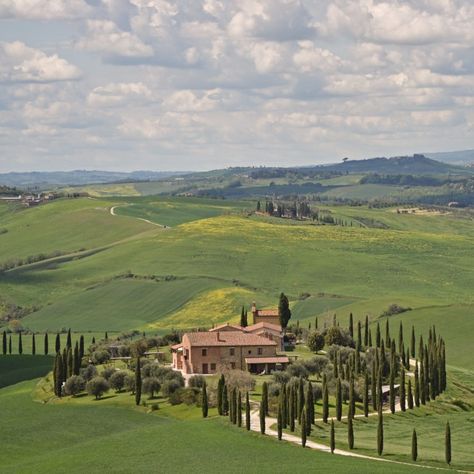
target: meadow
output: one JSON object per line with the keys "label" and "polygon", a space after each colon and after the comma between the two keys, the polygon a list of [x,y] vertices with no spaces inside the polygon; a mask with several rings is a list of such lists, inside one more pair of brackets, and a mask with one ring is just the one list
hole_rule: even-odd
{"label": "meadow", "polygon": [[[356,322],[368,314],[373,332],[378,321],[384,327],[386,319],[379,316],[393,302],[412,310],[389,317],[393,335],[402,320],[406,339],[413,324],[419,334],[434,324],[445,339],[452,384],[441,400],[418,412],[386,417],[386,457],[407,462],[408,441],[413,425],[420,426],[420,462],[441,466],[443,426],[448,417],[452,422],[455,467],[462,469],[472,464],[468,444],[472,431],[474,377],[470,352],[474,318],[473,269],[474,220],[469,212],[456,211],[428,214],[397,214],[396,208],[372,209],[362,206],[320,206],[353,226],[318,225],[249,215],[256,202],[159,197],[125,197],[65,199],[27,210],[0,205],[1,227],[9,230],[0,236],[1,261],[60,250],[63,255],[12,269],[0,274],[0,317],[11,303],[23,308],[35,306],[37,310],[20,318],[22,326],[37,332],[37,353],[42,354],[42,333],[50,331],[50,348],[56,331],[72,327],[74,341],[83,332],[87,340],[137,329],[151,334],[238,321],[242,306],[276,307],[280,291],[289,295],[294,318],[302,327],[330,324],[335,313],[344,326],[351,311]],[[212,469],[216,462],[225,462],[229,472],[241,472],[242,466],[252,466],[248,460],[265,452],[265,463],[259,464],[259,473],[286,468],[309,469],[315,464],[341,472],[413,472],[413,468],[315,453],[254,434],[243,434],[216,417],[203,421],[190,412],[163,406],[160,413],[147,414],[116,403],[95,403],[87,397],[71,403],[31,403],[36,383],[24,380],[45,374],[51,359],[38,356],[33,362],[25,356],[0,356],[3,385],[0,402],[8,414],[1,440],[11,453],[5,467],[15,471],[66,469],[79,471],[84,458],[97,470],[127,471],[129,465],[142,472],[156,465],[167,473],[179,462],[189,462],[198,472]],[[356,447],[358,452],[373,455],[374,419],[356,421]],[[345,447],[345,423],[336,426],[339,447]],[[31,335],[23,335],[23,354],[31,352]],[[319,441],[327,440],[327,430],[321,427],[314,431]],[[48,448],[63,447],[55,460],[46,452]],[[305,359],[312,355],[298,347],[298,355]],[[366,225],[372,221],[384,224],[382,229]],[[17,352],[17,335],[12,336],[13,353]],[[22,414],[16,425],[11,413]],[[47,433],[36,434],[38,425]],[[178,449],[184,443],[193,449]]]}

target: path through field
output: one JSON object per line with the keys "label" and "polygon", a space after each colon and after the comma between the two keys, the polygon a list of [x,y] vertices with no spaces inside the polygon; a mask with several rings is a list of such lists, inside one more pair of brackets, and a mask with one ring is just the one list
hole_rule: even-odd
{"label": "path through field", "polygon": [[[162,228],[168,228],[171,226],[167,226],[156,223],[144,218],[136,217],[135,218],[137,219],[148,223]],[[116,212],[115,214],[115,209],[121,206],[114,206],[110,208],[110,214],[113,216],[117,216]]]}

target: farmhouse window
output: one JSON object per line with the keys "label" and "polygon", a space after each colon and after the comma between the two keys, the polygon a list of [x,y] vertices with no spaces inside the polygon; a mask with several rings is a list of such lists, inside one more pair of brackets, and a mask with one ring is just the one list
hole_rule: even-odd
{"label": "farmhouse window", "polygon": [[216,365],[215,363],[211,363],[210,365],[211,371],[215,371],[216,369]]}
{"label": "farmhouse window", "polygon": [[202,349],[202,356],[207,356],[207,349]]}
{"label": "farmhouse window", "polygon": [[263,353],[263,349],[262,348],[258,348],[258,355],[262,355]]}
{"label": "farmhouse window", "polygon": [[235,362],[231,362],[231,369],[235,369],[236,367],[236,366]]}
{"label": "farmhouse window", "polygon": [[234,356],[235,354],[235,348],[230,348],[230,356]]}

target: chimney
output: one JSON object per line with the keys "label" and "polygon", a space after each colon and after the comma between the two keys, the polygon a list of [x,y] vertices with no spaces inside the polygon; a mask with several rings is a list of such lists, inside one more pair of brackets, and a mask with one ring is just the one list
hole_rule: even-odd
{"label": "chimney", "polygon": [[217,331],[217,341],[222,342],[223,342],[220,336],[220,331]]}

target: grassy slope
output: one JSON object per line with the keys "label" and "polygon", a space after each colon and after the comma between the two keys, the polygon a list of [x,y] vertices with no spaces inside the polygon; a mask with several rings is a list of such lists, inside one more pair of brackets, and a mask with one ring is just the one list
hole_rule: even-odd
{"label": "grassy slope", "polygon": [[47,374],[51,369],[53,358],[50,356],[14,355],[2,356],[0,358],[0,388],[16,384],[21,381],[28,380]]}
{"label": "grassy slope", "polygon": [[106,471],[123,472],[171,472],[177,469],[191,469],[195,472],[217,472],[225,467],[225,472],[254,471],[256,459],[263,459],[258,464],[258,472],[265,473],[311,470],[317,464],[319,469],[333,472],[376,473],[393,473],[418,472],[417,468],[363,460],[357,460],[311,451],[229,427],[223,421],[214,418],[184,422],[155,414],[145,415],[136,411],[113,407],[101,407],[99,402],[85,406],[38,404],[31,401],[32,381],[0,390],[0,401],[3,414],[0,441],[3,447],[9,454],[2,461],[2,468],[14,472],[85,472],[102,472]]}

